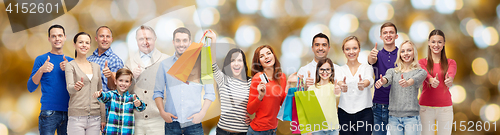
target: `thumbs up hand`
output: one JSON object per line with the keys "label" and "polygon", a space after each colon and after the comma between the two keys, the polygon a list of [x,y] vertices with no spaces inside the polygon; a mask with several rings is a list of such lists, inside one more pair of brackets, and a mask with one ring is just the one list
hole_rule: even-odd
{"label": "thumbs up hand", "polygon": [[101,97],[101,95],[103,91],[102,89],[99,91],[94,92],[93,97],[96,98]]}
{"label": "thumbs up hand", "polygon": [[445,85],[449,88],[453,85],[453,82],[454,78],[450,77],[449,77],[448,73],[446,73],[446,77],[444,81]]}
{"label": "thumbs up hand", "polygon": [[140,64],[138,64],[138,67],[133,70],[133,71],[134,78],[138,78],[136,77],[140,76],[141,72],[142,74],[143,69],[142,69]]}
{"label": "thumbs up hand", "polygon": [[76,82],[74,86],[74,89],[78,91],[82,90],[81,89],[84,85],[83,80],[84,82],[84,78],[82,77],[81,76],[81,80]]}
{"label": "thumbs up hand", "polygon": [[308,73],[308,77],[306,79],[306,86],[307,88],[313,85],[314,85],[314,78],[311,77],[311,75],[310,71],[306,72]]}
{"label": "thumbs up hand", "polygon": [[339,95],[341,93],[341,89],[339,85],[337,84],[337,80],[334,80],[334,93],[335,95]]}
{"label": "thumbs up hand", "polygon": [[344,77],[343,81],[339,83],[341,91],[343,92],[347,92],[348,88],[347,84],[346,83],[346,77]]}
{"label": "thumbs up hand", "polygon": [[376,43],[375,46],[371,51],[369,57],[373,59],[377,59],[377,56],[379,52],[378,48],[377,50],[378,43]]}
{"label": "thumbs up hand", "polygon": [[380,79],[376,81],[375,86],[378,90],[382,85],[383,85],[387,83],[387,81],[380,73]]}
{"label": "thumbs up hand", "polygon": [[358,89],[362,91],[363,89],[364,91],[365,85],[365,84],[362,79],[361,74],[359,74],[359,80],[358,85]]}
{"label": "thumbs up hand", "polygon": [[48,56],[48,57],[44,64],[40,67],[39,71],[41,71],[43,73],[51,72],[52,71],[54,66],[50,61],[50,56]]}
{"label": "thumbs up hand", "polygon": [[65,56],[64,54],[63,56],[63,60],[60,64],[60,67],[62,71],[65,71],[65,66],[68,62],[68,61]]}
{"label": "thumbs up hand", "polygon": [[112,74],[108,66],[108,61],[105,61],[105,65],[102,72],[106,78],[112,77],[111,76]]}
{"label": "thumbs up hand", "polygon": [[403,76],[403,75],[402,73],[401,78],[399,81],[400,86],[404,87],[408,87],[409,85],[408,81],[405,80]]}
{"label": "thumbs up hand", "polygon": [[142,105],[141,101],[137,99],[137,95],[134,94],[133,97],[134,101],[132,102],[134,102],[134,106],[138,107]]}
{"label": "thumbs up hand", "polygon": [[437,88],[440,82],[439,83],[438,77],[438,73],[436,73],[436,76],[432,78],[429,78],[429,79],[431,86],[431,87],[436,88]]}

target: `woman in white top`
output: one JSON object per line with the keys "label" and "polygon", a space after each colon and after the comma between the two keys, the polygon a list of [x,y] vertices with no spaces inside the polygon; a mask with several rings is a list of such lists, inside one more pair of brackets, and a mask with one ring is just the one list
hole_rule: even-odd
{"label": "woman in white top", "polygon": [[[346,37],[343,42],[342,49],[347,59],[346,65],[339,67],[335,73],[335,77],[342,91],[340,96],[338,113],[340,128],[340,135],[369,135],[372,133],[373,123],[372,100],[371,102],[372,97],[370,89],[373,84],[373,68],[367,64],[358,62],[358,58],[360,50],[360,43],[357,37],[353,36]],[[354,124],[355,129],[350,128],[348,127],[353,127]]]}
{"label": "woman in white top", "polygon": [[[222,69],[218,66],[216,62],[215,52],[214,50],[212,54],[212,64],[215,81],[216,80],[219,91],[219,95],[221,104],[221,113],[220,118],[217,125],[216,134],[219,135],[246,135],[248,130],[249,125],[248,124],[250,120],[247,114],[247,107],[249,96],[251,77],[248,76],[248,71],[245,54],[241,49],[234,48],[229,51],[226,56],[224,62]],[[215,50],[216,45],[216,34],[211,30],[206,30],[206,37],[211,38],[213,44],[211,44],[211,49]]]}

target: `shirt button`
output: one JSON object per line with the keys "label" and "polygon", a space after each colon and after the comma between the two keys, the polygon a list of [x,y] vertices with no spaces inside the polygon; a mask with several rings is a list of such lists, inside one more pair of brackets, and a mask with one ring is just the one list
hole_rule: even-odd
{"label": "shirt button", "polygon": [[145,82],[147,79],[144,79]]}
{"label": "shirt button", "polygon": [[147,93],[147,90],[145,90],[144,93]]}
{"label": "shirt button", "polygon": [[148,118],[148,115],[145,115],[145,118]]}
{"label": "shirt button", "polygon": [[145,105],[146,106],[147,106],[146,102]]}

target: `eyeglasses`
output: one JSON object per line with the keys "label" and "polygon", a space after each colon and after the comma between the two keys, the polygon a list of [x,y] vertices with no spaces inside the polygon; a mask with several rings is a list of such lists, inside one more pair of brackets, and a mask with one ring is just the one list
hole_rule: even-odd
{"label": "eyeglasses", "polygon": [[319,71],[319,73],[331,73],[332,72],[332,68],[325,68],[327,69],[323,68],[320,68]]}

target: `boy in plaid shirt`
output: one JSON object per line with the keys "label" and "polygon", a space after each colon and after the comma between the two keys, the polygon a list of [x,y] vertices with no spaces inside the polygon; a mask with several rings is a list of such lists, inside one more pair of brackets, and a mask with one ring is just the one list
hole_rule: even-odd
{"label": "boy in plaid shirt", "polygon": [[109,91],[105,92],[101,89],[100,91],[94,93],[93,97],[104,103],[110,102],[110,107],[109,114],[107,120],[106,128],[104,131],[105,134],[114,135],[134,135],[134,121],[133,108],[139,111],[143,111],[146,108],[143,102],[134,94],[129,94],[128,89],[131,85],[132,81],[132,73],[129,69],[122,68],[117,71],[116,75],[116,79],[115,83],[117,87],[117,90]]}

